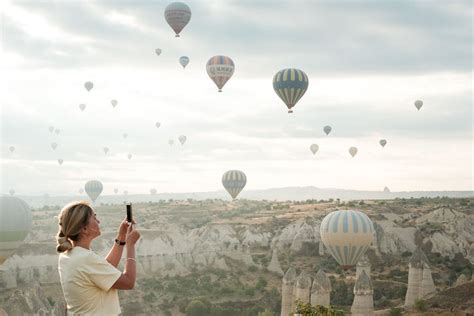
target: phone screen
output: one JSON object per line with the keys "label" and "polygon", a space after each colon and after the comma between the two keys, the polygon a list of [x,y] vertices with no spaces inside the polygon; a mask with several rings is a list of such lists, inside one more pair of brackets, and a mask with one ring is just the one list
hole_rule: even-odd
{"label": "phone screen", "polygon": [[131,223],[132,221],[132,205],[133,204],[129,203],[126,205],[127,213],[127,221]]}

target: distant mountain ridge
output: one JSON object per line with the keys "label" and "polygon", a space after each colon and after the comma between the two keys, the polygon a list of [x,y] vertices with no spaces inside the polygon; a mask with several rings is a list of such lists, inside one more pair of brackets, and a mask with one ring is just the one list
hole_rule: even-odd
{"label": "distant mountain ridge", "polygon": [[[241,199],[262,200],[274,200],[278,201],[315,199],[319,200],[338,199],[345,201],[350,200],[375,199],[416,198],[426,197],[430,198],[437,197],[452,197],[463,198],[474,197],[474,191],[407,191],[395,192],[373,191],[364,191],[327,188],[308,187],[293,187],[273,188],[258,190],[245,190],[237,197]],[[109,195],[103,195],[98,198],[97,203],[121,203],[125,201],[142,202],[165,200],[173,199],[178,200],[195,199],[193,200],[216,199],[230,200],[230,196],[223,190],[218,191],[175,193],[160,193],[153,195],[149,194]],[[44,196],[27,196],[17,195],[28,203],[31,207],[39,207],[43,205],[62,205],[72,200],[89,199],[85,193],[82,195],[60,196],[42,197]]]}

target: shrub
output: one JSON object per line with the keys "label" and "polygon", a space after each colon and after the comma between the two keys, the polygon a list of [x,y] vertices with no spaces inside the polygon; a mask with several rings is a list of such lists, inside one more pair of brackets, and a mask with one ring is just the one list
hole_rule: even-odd
{"label": "shrub", "polygon": [[427,311],[427,306],[425,301],[420,299],[419,299],[415,301],[415,309],[418,311],[423,312]]}
{"label": "shrub", "polygon": [[186,316],[205,316],[209,315],[210,310],[209,306],[208,306],[201,301],[199,300],[194,300],[190,302],[186,308]]}
{"label": "shrub", "polygon": [[393,316],[400,316],[401,314],[401,309],[399,308],[391,308],[390,310],[390,314],[388,315]]}

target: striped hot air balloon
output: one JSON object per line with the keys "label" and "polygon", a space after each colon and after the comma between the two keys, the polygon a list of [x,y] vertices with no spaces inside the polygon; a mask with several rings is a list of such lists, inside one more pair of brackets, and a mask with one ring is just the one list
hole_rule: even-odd
{"label": "striped hot air balloon", "polygon": [[180,37],[179,33],[183,30],[183,29],[189,22],[191,18],[191,11],[188,5],[184,3],[180,2],[173,2],[166,7],[164,15],[167,22],[176,34],[175,37]]}
{"label": "striped hot air balloon", "polygon": [[29,206],[24,201],[19,198],[11,196],[0,196],[0,265],[10,256],[11,256],[22,243],[31,229],[32,217]]}
{"label": "striped hot air balloon", "polygon": [[273,87],[277,95],[281,98],[288,108],[288,113],[293,113],[292,109],[305,93],[308,87],[309,80],[306,74],[302,70],[290,68],[291,69],[283,69],[276,73],[273,79]]}
{"label": "striped hot air balloon", "polygon": [[245,186],[247,181],[246,175],[241,171],[237,170],[230,170],[226,172],[225,172],[223,176],[222,177],[222,183],[224,187],[234,200],[235,200],[238,195],[242,190]]}
{"label": "striped hot air balloon", "polygon": [[218,92],[222,92],[222,88],[226,83],[232,76],[234,72],[235,67],[234,63],[230,57],[218,55],[210,58],[206,65],[206,69],[209,76],[214,82],[218,88]]}
{"label": "striped hot air balloon", "polygon": [[353,210],[339,210],[329,213],[323,220],[320,227],[320,231],[321,239],[329,252],[340,265],[343,269],[347,269],[356,264],[372,243],[374,238],[374,227],[372,222],[367,215],[359,211]]}
{"label": "striped hot air balloon", "polygon": [[101,182],[96,180],[89,180],[85,185],[85,190],[89,197],[94,203],[96,200],[100,195],[103,190],[103,186]]}

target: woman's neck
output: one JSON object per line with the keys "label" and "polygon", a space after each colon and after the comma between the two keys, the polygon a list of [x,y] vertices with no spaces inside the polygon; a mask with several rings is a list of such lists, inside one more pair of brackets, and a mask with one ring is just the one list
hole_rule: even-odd
{"label": "woman's neck", "polygon": [[92,240],[88,240],[84,239],[85,240],[80,240],[76,242],[73,242],[73,246],[76,247],[80,247],[91,250],[90,249],[90,248]]}

